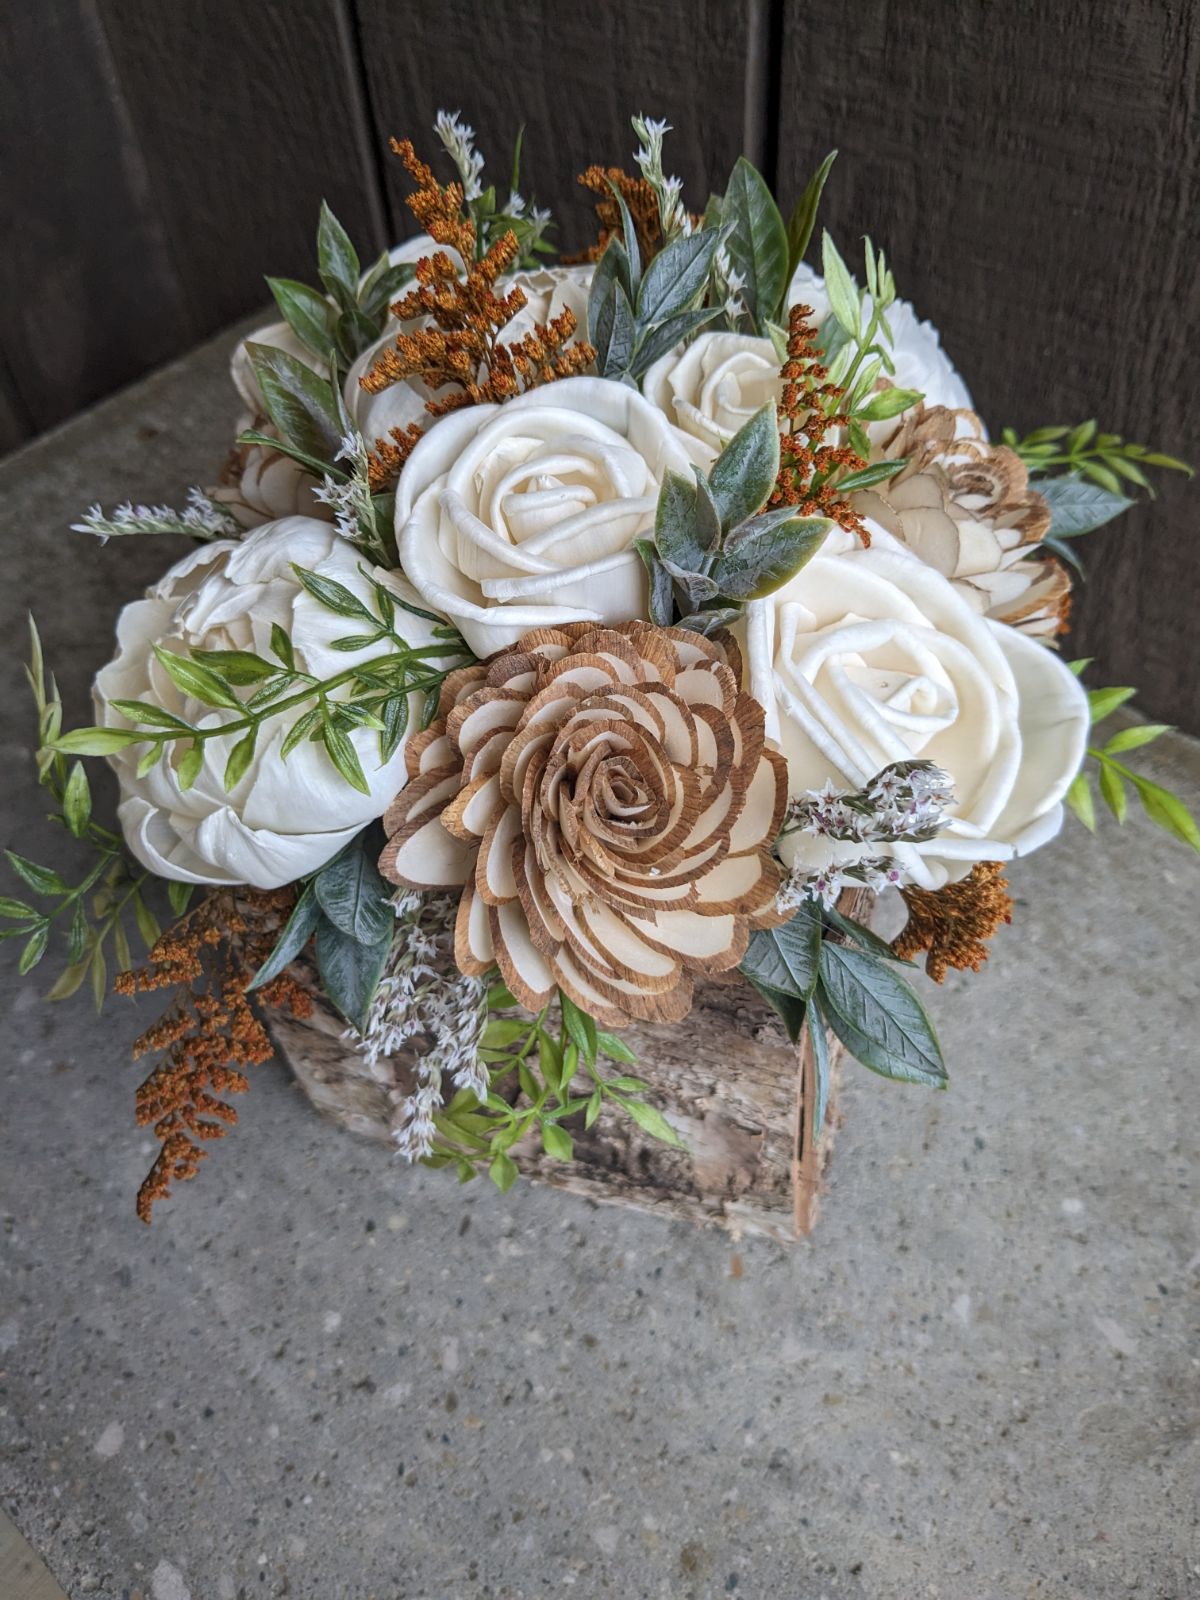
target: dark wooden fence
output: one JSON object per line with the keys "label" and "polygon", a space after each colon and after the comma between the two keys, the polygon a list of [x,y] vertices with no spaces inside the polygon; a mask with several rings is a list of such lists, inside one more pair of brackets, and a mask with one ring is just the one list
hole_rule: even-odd
{"label": "dark wooden fence", "polygon": [[[462,108],[500,174],[520,122],[526,123],[524,181],[558,215],[565,244],[586,236],[588,208],[571,180],[592,159],[625,163],[631,146],[628,113],[639,108],[674,122],[670,159],[700,202],[743,150],[762,166],[786,205],[828,148],[839,147],[823,218],[848,249],[865,230],[889,250],[903,294],[936,322],[992,428],[1099,417],[1108,428],[1194,459],[1200,235],[1197,177],[1200,0],[1007,0],[602,0],[588,6],[538,0],[13,0],[0,14],[4,58],[0,358],[0,450],[52,425],[263,302],[262,274],[310,275],[315,211],[324,196],[367,251],[410,231],[398,166],[385,152],[389,132],[425,134],[437,107]],[[1095,655],[1104,680],[1139,684],[1147,711],[1200,729],[1200,659],[1192,616],[1200,591],[1200,488],[1172,481],[1158,500],[1091,538],[1074,650]]]}

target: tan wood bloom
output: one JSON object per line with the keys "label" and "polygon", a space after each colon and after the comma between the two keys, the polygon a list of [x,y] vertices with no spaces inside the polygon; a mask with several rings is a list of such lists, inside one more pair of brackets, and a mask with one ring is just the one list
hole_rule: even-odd
{"label": "tan wood bloom", "polygon": [[1026,466],[1012,449],[990,443],[978,415],[966,409],[918,406],[900,416],[890,436],[876,439],[875,459],[905,461],[897,476],[851,497],[855,510],[905,543],[919,557],[951,580],[979,613],[1037,636],[1051,638],[1065,626],[1071,582],[1066,568],[1054,558],[1032,554],[1050,529],[1050,511],[1043,497],[1030,487]]}
{"label": "tan wood bloom", "polygon": [[436,722],[407,746],[409,780],[384,818],[389,840],[379,865],[392,881],[420,888],[464,885],[456,929],[456,958],[464,973],[482,974],[495,964],[523,1006],[539,1010],[558,988],[607,1027],[638,1020],[679,1021],[692,1006],[693,973],[728,971],[742,960],[752,928],[779,921],[774,902],[781,874],[771,852],[786,808],[786,765],[765,743],[763,709],[741,689],[741,661],[733,639],[633,622],[609,628],[579,622],[529,631],[514,648],[446,678]]}

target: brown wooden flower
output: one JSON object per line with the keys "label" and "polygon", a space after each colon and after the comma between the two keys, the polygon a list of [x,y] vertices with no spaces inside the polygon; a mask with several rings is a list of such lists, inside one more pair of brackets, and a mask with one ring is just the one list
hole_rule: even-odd
{"label": "brown wooden flower", "polygon": [[456,930],[456,958],[464,973],[481,974],[497,964],[511,991],[532,1011],[544,1005],[557,988],[608,1027],[636,1020],[680,1020],[692,1005],[693,973],[728,971],[742,959],[752,928],[779,921],[774,902],[781,874],[771,852],[786,806],[786,766],[765,746],[763,709],[741,690],[741,662],[733,639],[633,622],[606,629],[587,622],[530,631],[512,649],[446,678],[436,723],[407,745],[409,781],[383,820],[390,839],[379,864],[390,880],[422,889],[464,884]]}

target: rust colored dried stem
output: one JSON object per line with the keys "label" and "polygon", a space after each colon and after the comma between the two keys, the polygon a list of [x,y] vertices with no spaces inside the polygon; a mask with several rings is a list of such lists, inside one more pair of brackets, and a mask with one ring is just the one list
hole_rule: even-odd
{"label": "rust colored dried stem", "polygon": [[844,390],[829,380],[827,368],[820,362],[812,308],[797,304],[790,309],[786,360],[781,367],[782,393],[779,405],[781,457],[775,490],[769,502],[770,507],[793,506],[803,515],[829,517],[857,536],[867,546],[871,540],[861,518],[829,482],[823,481],[840,469],[859,470],[867,464],[851,447],[824,442],[831,431],[845,427],[850,418],[837,404],[844,396]]}
{"label": "rust colored dried stem", "polygon": [[213,892],[157,940],[143,968],[117,975],[115,992],[128,996],[174,987],[177,995],[165,1013],[134,1042],[133,1058],[161,1052],[161,1060],[136,1091],[137,1124],[152,1124],[162,1147],[137,1195],[137,1215],[149,1224],[154,1202],[168,1195],[171,1183],[193,1178],[206,1154],[203,1143],[223,1136],[237,1120],[236,1110],[220,1097],[243,1092],[249,1087],[244,1069],[268,1059],[274,1051],[258,1011],[262,1007],[284,1007],[303,1018],[312,1006],[308,993],[285,974],[264,985],[251,999],[245,991],[251,977],[268,956],[294,902],[293,890]]}
{"label": "rust colored dried stem", "polygon": [[935,981],[942,982],[949,968],[979,971],[987,957],[986,943],[1002,924],[1011,923],[1012,901],[1009,896],[1001,862],[978,862],[968,877],[934,892],[905,887],[901,892],[908,910],[908,922],[893,943],[893,950],[907,960],[926,952],[926,972]]}

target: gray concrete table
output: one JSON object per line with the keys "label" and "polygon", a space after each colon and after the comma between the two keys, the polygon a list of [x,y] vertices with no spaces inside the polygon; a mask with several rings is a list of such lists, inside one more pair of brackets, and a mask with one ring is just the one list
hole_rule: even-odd
{"label": "gray concrete table", "polygon": [[[279,1067],[258,1069],[237,1130],[147,1231],[132,1210],[151,1144],[132,1124],[131,1040],[150,1013],[113,1001],[98,1022],[84,1000],[43,1008],[6,962],[0,1102],[0,1501],[70,1594],[179,1600],[584,1596],[892,1600],[1094,1600],[1200,1594],[1196,1209],[1197,860],[1137,817],[1092,839],[1072,823],[1057,846],[1013,872],[1018,910],[983,974],[926,987],[952,1069],[949,1094],[899,1087],[850,1067],[829,1196],[814,1239],[791,1250],[583,1203],[522,1184],[508,1195],[410,1170],[322,1122]],[[232,420],[224,338],[28,449],[1,468],[5,843],[70,860],[69,840],[48,841],[27,762],[31,731],[20,673],[24,608],[35,608],[71,714],[85,719],[87,676],[106,658],[116,609],[179,552],[169,540],[100,547],[66,527],[91,499],[177,500],[221,458]],[[1198,749],[1179,737],[1152,747],[1147,769],[1200,798]]]}

